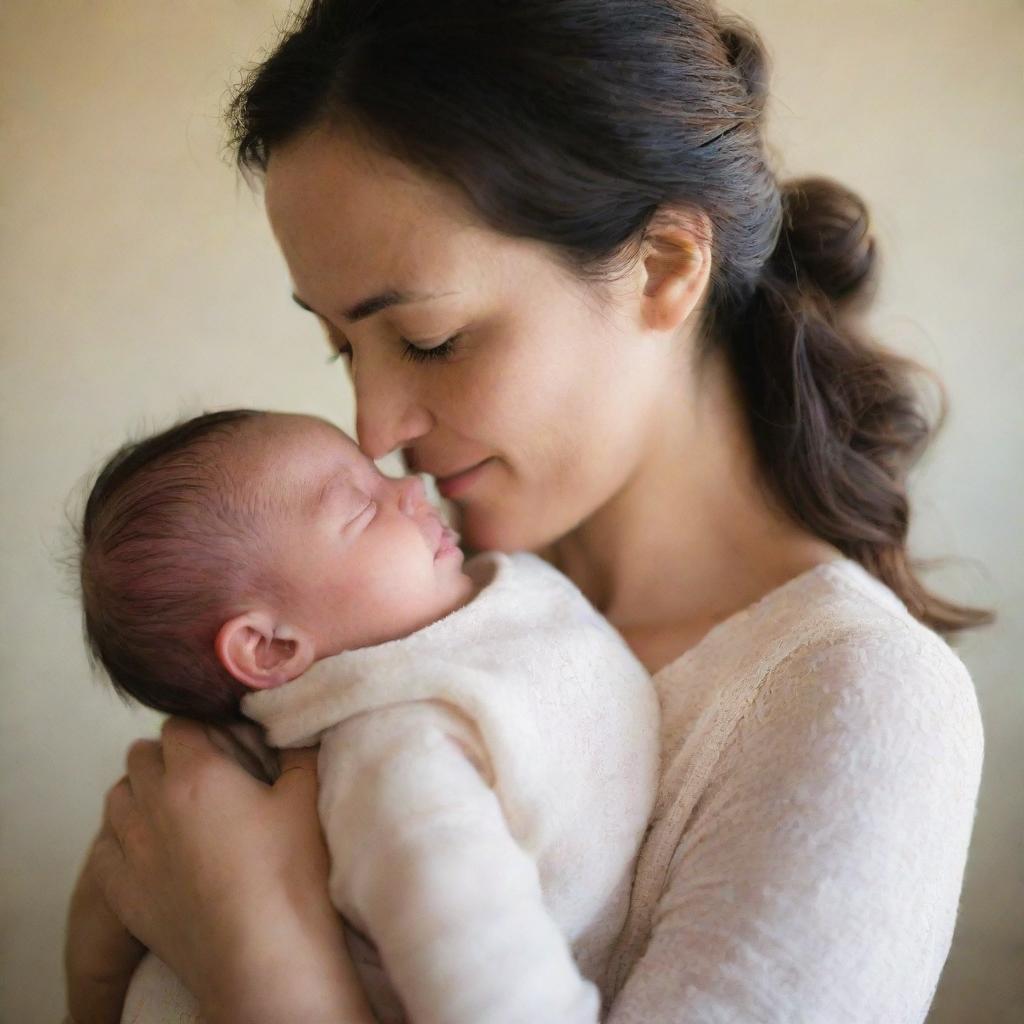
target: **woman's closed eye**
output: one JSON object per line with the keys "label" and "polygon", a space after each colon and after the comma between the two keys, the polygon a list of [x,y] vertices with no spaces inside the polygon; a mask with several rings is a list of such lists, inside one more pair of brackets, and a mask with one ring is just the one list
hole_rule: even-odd
{"label": "woman's closed eye", "polygon": [[402,358],[417,362],[442,361],[452,356],[456,344],[461,337],[459,333],[432,347],[414,344],[405,339],[401,339],[405,347]]}
{"label": "woman's closed eye", "polygon": [[[399,339],[403,346],[402,358],[414,362],[426,362],[443,361],[450,358],[461,335],[457,334],[433,345],[429,342],[414,343],[404,338]],[[331,339],[336,348],[336,353],[329,358],[329,362],[334,362],[340,359],[351,359],[352,355],[351,346],[336,339]]]}

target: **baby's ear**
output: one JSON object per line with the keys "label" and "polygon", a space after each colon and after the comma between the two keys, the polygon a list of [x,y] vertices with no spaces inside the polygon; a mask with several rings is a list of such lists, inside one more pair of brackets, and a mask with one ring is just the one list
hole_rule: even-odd
{"label": "baby's ear", "polygon": [[268,689],[282,685],[301,675],[315,660],[314,644],[311,637],[302,631],[279,624],[269,612],[256,610],[243,613],[225,622],[218,632],[215,642],[216,654],[222,665],[236,680],[253,689]]}

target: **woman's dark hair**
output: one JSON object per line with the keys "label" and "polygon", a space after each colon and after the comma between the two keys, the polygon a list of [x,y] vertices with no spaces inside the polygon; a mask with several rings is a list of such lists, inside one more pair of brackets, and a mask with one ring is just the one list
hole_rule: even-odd
{"label": "woman's dark hair", "polygon": [[548,243],[554,256],[585,282],[607,283],[628,267],[657,218],[676,209],[704,211],[712,226],[712,269],[701,334],[701,354],[724,353],[742,392],[766,490],[797,521],[862,565],[899,595],[916,618],[945,635],[994,620],[990,612],[954,604],[926,590],[906,549],[909,523],[908,474],[945,418],[947,405],[941,382],[939,416],[930,421],[915,379],[925,368],[874,343],[859,322],[875,287],[878,257],[867,210],[860,197],[830,178],[812,177],[779,183],[769,162],[763,133],[770,64],[763,44],[752,25],[700,0],[315,0],[306,4],[273,52],[247,76],[229,106],[233,145],[242,171],[262,172],[275,147],[320,124],[364,131],[378,148],[464,191],[484,221],[495,230]]}

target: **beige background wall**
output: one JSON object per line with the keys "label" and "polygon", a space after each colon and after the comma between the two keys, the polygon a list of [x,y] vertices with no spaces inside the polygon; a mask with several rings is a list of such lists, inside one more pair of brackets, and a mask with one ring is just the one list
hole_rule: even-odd
{"label": "beige background wall", "polygon": [[[157,716],[124,709],[87,673],[73,592],[58,559],[68,551],[67,496],[104,454],[130,433],[212,405],[245,404],[322,413],[351,428],[351,395],[312,324],[291,306],[287,279],[259,206],[221,155],[219,113],[229,79],[269,38],[286,5],[268,0],[181,0],[173,4],[118,0],[6,0],[0,19],[3,268],[0,280],[0,407],[3,721],[0,739],[2,981],[0,1018],[13,1022],[57,1021],[62,1008],[60,949],[66,901],[82,850],[98,821],[103,791],[121,774],[124,750],[133,737],[154,732]],[[776,63],[773,137],[787,174],[822,172],[839,177],[869,199],[888,266],[874,323],[881,336],[939,368],[949,386],[954,409],[946,432],[916,477],[915,547],[920,555],[953,554],[966,560],[934,577],[963,599],[1000,605],[1002,623],[960,647],[977,683],[987,730],[986,769],[959,928],[931,1021],[1003,1024],[1024,1019],[1024,851],[1020,745],[1024,725],[1019,664],[1024,654],[1024,494],[1024,379],[1020,314],[1024,171],[1024,4],[1007,0],[965,2],[744,0],[731,8],[752,17],[768,41]]]}

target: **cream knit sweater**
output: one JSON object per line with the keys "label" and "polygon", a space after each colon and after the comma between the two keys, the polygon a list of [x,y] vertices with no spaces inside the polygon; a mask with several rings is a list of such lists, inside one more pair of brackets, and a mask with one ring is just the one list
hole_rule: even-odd
{"label": "cream knit sweater", "polygon": [[894,594],[852,560],[841,559],[812,568],[713,628],[697,645],[655,675],[662,706],[662,775],[654,819],[639,860],[627,925],[621,937],[601,1019],[613,1024],[915,1024],[924,1020],[951,943],[980,778],[984,740],[975,692],[964,664],[940,637],[914,620]]}

